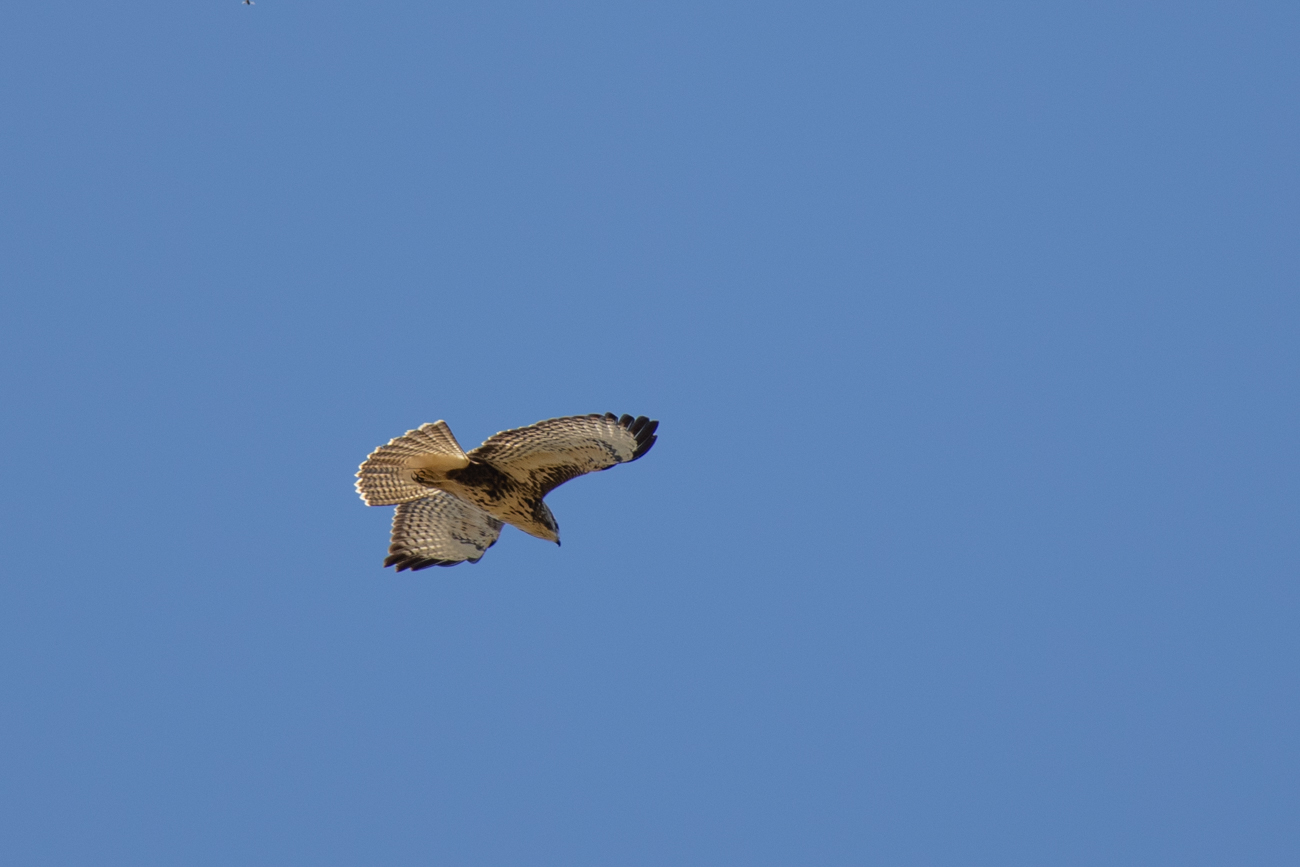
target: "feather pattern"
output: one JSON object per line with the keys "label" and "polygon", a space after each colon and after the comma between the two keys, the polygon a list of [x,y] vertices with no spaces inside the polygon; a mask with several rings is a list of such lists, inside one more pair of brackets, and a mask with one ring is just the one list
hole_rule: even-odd
{"label": "feather pattern", "polygon": [[392,530],[392,540],[384,566],[395,566],[397,571],[423,569],[432,566],[449,566],[468,561],[475,564],[498,539],[503,523],[468,503],[448,493],[426,490],[426,496],[421,499],[399,505],[395,511]]}
{"label": "feather pattern", "polygon": [[384,563],[402,569],[476,561],[498,537],[502,523],[508,523],[529,534],[559,543],[558,525],[542,498],[562,483],[582,475],[640,459],[655,444],[658,422],[646,417],[606,413],[548,419],[529,426],[498,432],[466,455],[442,420],[415,429],[372,452],[358,472],[357,490],[368,505],[397,504],[390,557]]}
{"label": "feather pattern", "polygon": [[394,505],[419,499],[428,495],[430,488],[414,480],[415,474],[435,468],[448,469],[467,466],[469,461],[445,422],[440,421],[424,425],[390,441],[370,454],[357,473],[356,489],[367,505]]}
{"label": "feather pattern", "polygon": [[[653,446],[658,423],[643,416],[635,419],[629,415],[618,417],[611,413],[549,419],[526,427],[503,431],[494,435],[469,454],[470,460],[489,464],[522,482],[534,484],[538,474],[549,476],[556,470],[566,480],[591,472],[607,469],[619,463],[630,462],[642,456]],[[548,491],[562,482],[556,482]]]}

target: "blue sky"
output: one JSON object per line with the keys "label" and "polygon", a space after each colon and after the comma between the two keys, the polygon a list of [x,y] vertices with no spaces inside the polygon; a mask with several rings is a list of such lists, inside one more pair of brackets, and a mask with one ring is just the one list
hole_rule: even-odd
{"label": "blue sky", "polygon": [[[229,2],[201,4],[15,4],[0,35],[0,436],[7,476],[0,498],[0,835],[6,863],[137,865],[1284,864],[1298,848],[1297,533],[1300,14],[1292,4],[486,4]],[[396,575],[381,568],[392,510],[363,507],[351,489],[355,467],[373,447],[421,423],[445,418],[464,445],[549,416],[608,411],[660,418],[660,441],[644,461],[567,484],[549,497],[566,541],[562,550],[509,529],[480,564]]]}

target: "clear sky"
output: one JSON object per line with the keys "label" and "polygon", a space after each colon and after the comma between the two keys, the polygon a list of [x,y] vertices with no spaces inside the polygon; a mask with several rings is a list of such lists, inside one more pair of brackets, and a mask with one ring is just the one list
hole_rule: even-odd
{"label": "clear sky", "polygon": [[[1293,3],[481,3],[225,1],[201,3],[10,3],[0,33],[0,570],[0,858],[12,865],[1277,865],[1300,851],[1299,509],[1300,7]],[[467,449],[496,431],[553,416],[609,411],[660,418],[659,443],[643,461],[572,482],[551,495],[563,549],[508,529],[480,564],[400,574],[382,568],[391,509],[364,507],[351,488],[356,465],[376,446],[418,424],[445,418]]]}

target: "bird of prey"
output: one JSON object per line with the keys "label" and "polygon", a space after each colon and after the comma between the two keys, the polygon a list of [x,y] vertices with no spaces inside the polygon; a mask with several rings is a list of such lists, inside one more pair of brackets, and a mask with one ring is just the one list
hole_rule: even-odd
{"label": "bird of prey", "polygon": [[400,571],[477,562],[497,540],[504,524],[511,524],[526,533],[559,544],[558,523],[542,499],[556,487],[573,478],[640,458],[655,444],[658,420],[607,413],[555,418],[495,434],[469,453],[463,452],[445,421],[429,422],[377,448],[360,466],[356,488],[366,505],[396,505],[389,555],[383,563]]}

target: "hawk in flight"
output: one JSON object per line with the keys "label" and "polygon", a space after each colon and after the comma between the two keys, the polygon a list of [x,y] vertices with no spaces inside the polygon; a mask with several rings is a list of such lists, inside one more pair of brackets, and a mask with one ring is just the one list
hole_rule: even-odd
{"label": "hawk in flight", "polygon": [[444,421],[431,422],[392,440],[372,452],[358,470],[356,488],[366,505],[396,505],[389,555],[383,563],[400,571],[477,562],[498,538],[505,522],[531,535],[559,544],[558,525],[543,499],[553,489],[576,477],[640,458],[655,444],[658,420],[607,413],[549,419],[529,426],[497,433],[466,454]]}

